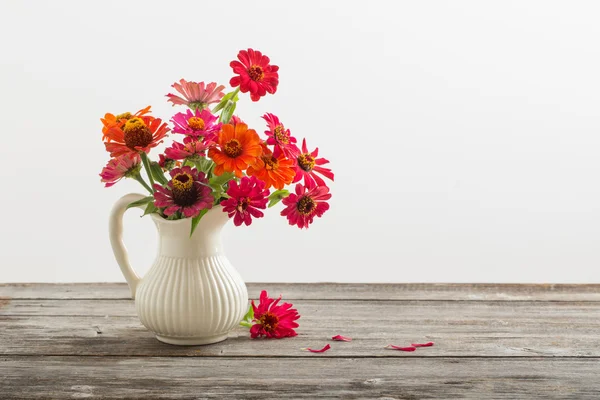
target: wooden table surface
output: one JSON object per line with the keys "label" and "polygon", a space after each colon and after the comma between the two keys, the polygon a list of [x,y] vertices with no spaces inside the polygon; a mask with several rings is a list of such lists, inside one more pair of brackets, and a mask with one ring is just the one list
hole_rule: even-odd
{"label": "wooden table surface", "polygon": [[[297,337],[280,340],[252,340],[244,327],[234,330],[227,341],[209,346],[178,347],[160,343],[140,324],[125,284],[0,284],[0,399],[66,399],[87,398],[110,399],[316,399],[331,398],[354,399],[600,399],[600,285],[386,284],[248,284],[250,298],[256,298],[262,288],[293,303],[302,315]],[[384,349],[387,344],[403,344],[434,341],[436,346],[409,353]],[[300,350],[305,347],[320,348],[328,342],[332,347],[327,353],[315,354]],[[352,343],[332,342],[330,337],[338,334],[353,337]]]}

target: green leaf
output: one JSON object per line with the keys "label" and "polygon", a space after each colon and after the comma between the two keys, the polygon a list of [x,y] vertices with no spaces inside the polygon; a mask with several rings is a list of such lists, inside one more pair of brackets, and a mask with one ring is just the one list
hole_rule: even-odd
{"label": "green leaf", "polygon": [[236,103],[232,101],[229,101],[226,106],[224,110],[222,112],[219,121],[225,123],[226,125],[230,121],[233,114],[236,108]]}
{"label": "green leaf", "polygon": [[274,192],[268,197],[269,201],[268,208],[272,207],[278,203],[283,199],[289,195],[290,193],[289,191],[285,189],[281,189]]}
{"label": "green leaf", "polygon": [[194,163],[197,169],[205,173],[206,175],[209,172],[213,165],[213,161],[207,158],[203,157],[199,158],[201,159],[195,161]]}
{"label": "green leaf", "polygon": [[229,172],[224,172],[224,173],[218,176],[213,176],[213,177],[209,179],[209,185],[215,189],[216,190],[222,188],[222,186],[234,178],[235,176],[233,173]]}
{"label": "green leaf", "polygon": [[198,215],[192,218],[191,225],[190,237],[192,236],[201,219],[208,211],[208,209],[202,209]]}
{"label": "green leaf", "polygon": [[234,101],[232,102],[237,102],[239,99],[238,95],[239,89],[238,89],[226,94],[212,111],[213,114],[219,111],[225,107],[230,100]]}
{"label": "green leaf", "polygon": [[241,322],[240,323],[241,326],[250,327],[252,326],[252,322],[254,318],[254,311],[252,305],[250,305],[248,311]]}
{"label": "green leaf", "polygon": [[148,203],[142,217],[149,214],[156,213],[157,213],[159,209],[155,206],[153,202],[149,202],[151,203]]}
{"label": "green leaf", "polygon": [[148,196],[133,202],[129,204],[126,208],[127,209],[134,207],[137,207],[145,205],[151,202],[153,202],[154,198],[153,196]]}
{"label": "green leaf", "polygon": [[168,181],[165,176],[162,169],[158,163],[156,162],[151,162],[150,167],[152,175],[155,181],[159,182],[161,185],[165,185]]}

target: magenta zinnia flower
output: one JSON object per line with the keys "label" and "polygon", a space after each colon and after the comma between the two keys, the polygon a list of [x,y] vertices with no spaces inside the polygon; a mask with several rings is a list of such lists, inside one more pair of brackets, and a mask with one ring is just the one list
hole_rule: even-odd
{"label": "magenta zinnia flower", "polygon": [[258,209],[265,209],[268,201],[269,190],[265,190],[265,183],[253,176],[249,178],[245,177],[242,178],[239,185],[235,180],[230,181],[227,193],[230,198],[222,201],[223,211],[228,213],[229,217],[234,217],[234,224],[239,227],[243,222],[248,226],[252,221],[252,217],[256,218],[260,218],[265,215]]}
{"label": "magenta zinnia flower", "polygon": [[292,308],[293,305],[289,303],[278,304],[281,299],[281,295],[277,300],[268,297],[267,291],[263,290],[260,295],[260,302],[258,306],[255,305],[254,300],[251,302],[254,313],[254,320],[255,324],[250,328],[250,333],[252,338],[263,336],[270,338],[277,338],[292,337],[297,335],[294,329],[300,325],[296,322],[300,317],[296,309]]}
{"label": "magenta zinnia flower", "polygon": [[270,113],[266,113],[262,118],[267,122],[269,130],[265,131],[265,133],[268,137],[266,143],[269,145],[274,145],[274,156],[277,157],[282,153],[288,158],[292,159],[296,157],[300,150],[295,145],[296,141],[296,137],[292,137],[289,129],[285,129],[284,125],[280,122],[278,117]]}
{"label": "magenta zinnia flower", "polygon": [[334,180],[334,175],[330,169],[321,166],[330,162],[324,158],[318,158],[318,147],[313,152],[309,152],[306,143],[306,139],[303,140],[301,153],[296,156],[296,166],[295,164],[296,175],[292,183],[298,182],[304,177],[305,186],[315,182],[317,186],[326,186],[324,181],[317,173],[321,174],[329,179]]}
{"label": "magenta zinnia flower", "polygon": [[167,216],[171,216],[177,212],[181,212],[185,218],[197,216],[202,209],[211,209],[213,201],[212,191],[210,187],[206,186],[208,182],[204,173],[187,166],[179,168],[175,168],[169,172],[172,178],[165,187],[155,183],[154,188],[155,207],[164,208],[163,212]]}
{"label": "magenta zinnia flower", "polygon": [[191,137],[186,137],[183,144],[177,142],[173,142],[172,147],[165,149],[165,154],[169,159],[176,160],[182,160],[187,158],[192,160],[197,159],[200,157],[204,157],[207,149],[209,148],[212,143],[210,142],[204,143]]}
{"label": "magenta zinnia flower", "polygon": [[312,182],[305,186],[297,184],[294,192],[282,200],[283,204],[287,206],[281,213],[282,216],[286,216],[290,225],[296,225],[300,228],[307,228],[312,223],[315,216],[320,217],[329,209],[329,205],[325,200],[331,199],[331,195],[327,186],[315,186]]}
{"label": "magenta zinnia flower", "polygon": [[133,177],[139,174],[141,167],[141,160],[139,154],[135,153],[127,153],[118,157],[111,159],[103,169],[100,174],[102,182],[105,182],[105,187],[110,187],[125,177]]}
{"label": "magenta zinnia flower", "polygon": [[217,123],[218,117],[214,115],[208,110],[197,110],[194,112],[188,109],[185,113],[179,113],[173,116],[171,122],[175,125],[172,132],[194,137],[205,137],[211,139],[218,133],[221,127],[222,123]]}
{"label": "magenta zinnia flower", "polygon": [[178,84],[177,82],[172,85],[183,97],[183,98],[170,93],[166,95],[173,104],[174,105],[186,105],[195,110],[206,108],[210,103],[218,103],[224,95],[222,91],[226,87],[222,85],[217,86],[215,82],[210,83],[207,85],[203,82],[198,82],[188,81],[181,79]]}

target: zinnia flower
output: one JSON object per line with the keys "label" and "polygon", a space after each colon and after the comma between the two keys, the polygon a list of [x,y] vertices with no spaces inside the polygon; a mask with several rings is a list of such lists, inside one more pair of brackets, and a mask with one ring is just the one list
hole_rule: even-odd
{"label": "zinnia flower", "polygon": [[167,157],[163,154],[160,154],[159,157],[158,165],[164,170],[170,171],[171,170],[176,166],[176,161],[172,159]]}
{"label": "zinnia flower", "polygon": [[172,178],[165,187],[155,183],[154,188],[154,205],[159,208],[165,208],[163,212],[166,216],[170,216],[179,211],[187,218],[196,216],[204,209],[209,209],[212,207],[213,199],[211,187],[206,186],[208,182],[204,173],[187,166],[180,168],[175,168],[169,172]]}
{"label": "zinnia flower", "polygon": [[239,185],[234,179],[230,182],[227,192],[229,199],[222,201],[223,211],[228,213],[229,217],[234,217],[234,225],[239,226],[244,223],[248,226],[252,221],[252,217],[260,218],[265,215],[258,209],[265,209],[268,201],[269,190],[265,190],[265,183],[259,180],[255,177],[243,177]]}
{"label": "zinnia flower", "polygon": [[129,112],[122,113],[117,115],[116,116],[110,113],[105,114],[104,118],[100,118],[103,125],[102,131],[105,138],[107,133],[107,132],[114,128],[120,128],[130,119],[134,117],[141,117],[146,124],[148,124],[155,118],[145,114],[149,113],[151,106],[147,106],[146,108],[140,110],[133,115]]}
{"label": "zinnia flower", "polygon": [[306,186],[310,183],[315,183],[319,186],[324,186],[326,185],[324,181],[317,173],[321,174],[329,179],[334,180],[334,175],[330,169],[321,166],[330,162],[323,158],[318,158],[318,147],[312,152],[308,152],[306,143],[306,139],[304,139],[302,145],[302,152],[296,157],[295,172],[296,174],[293,183],[299,182],[303,177]]}
{"label": "zinnia flower", "polygon": [[250,328],[250,333],[252,338],[263,336],[270,338],[277,338],[292,337],[297,335],[294,329],[300,325],[296,322],[300,317],[296,309],[292,308],[292,304],[288,303],[278,304],[281,299],[281,295],[277,300],[268,297],[267,291],[263,290],[260,295],[260,302],[257,307],[252,299],[251,303],[254,313],[254,320],[255,324]]}
{"label": "zinnia flower", "polygon": [[279,157],[275,157],[273,153],[265,146],[263,146],[263,153],[253,165],[248,168],[247,173],[250,176],[255,176],[266,183],[266,188],[274,187],[277,189],[281,189],[286,185],[292,182],[295,175],[293,160],[289,160],[281,153]]}
{"label": "zinnia flower", "polygon": [[212,114],[209,110],[205,109],[201,111],[196,109],[195,113],[188,109],[185,113],[177,113],[171,120],[174,125],[173,132],[195,137],[205,137],[209,139],[213,139],[215,135],[220,129],[222,123],[217,123],[218,117]]}
{"label": "zinnia flower", "polygon": [[133,177],[139,174],[141,167],[141,160],[139,154],[135,153],[127,153],[115,158],[111,159],[103,169],[100,174],[102,182],[105,182],[105,187],[110,187],[125,177]]}
{"label": "zinnia flower", "polygon": [[207,155],[216,163],[214,171],[214,175],[220,175],[224,172],[234,172],[239,179],[243,176],[242,171],[248,168],[248,166],[254,164],[262,151],[258,134],[253,129],[249,129],[246,124],[240,123],[235,125],[225,124],[221,127],[221,130],[217,136],[217,141],[218,147],[211,147]]}
{"label": "zinnia flower", "polygon": [[205,143],[192,137],[186,137],[183,144],[177,142],[173,142],[172,147],[165,149],[165,154],[167,158],[174,160],[178,160],[189,159],[194,160],[200,157],[204,157],[206,151],[211,144],[212,143]]}
{"label": "zinnia flower", "polygon": [[161,119],[153,119],[147,123],[140,117],[134,117],[127,120],[122,127],[114,127],[107,132],[105,136],[106,143],[105,144],[106,150],[109,151],[112,157],[117,157],[123,154],[130,153],[149,152],[150,149],[161,143],[166,134],[169,130],[166,123],[162,123]]}
{"label": "zinnia flower", "polygon": [[231,78],[230,83],[232,87],[240,86],[240,92],[245,93],[250,92],[252,101],[257,101],[267,93],[274,94],[276,91],[278,83],[278,66],[269,64],[270,59],[259,51],[249,49],[247,50],[241,50],[238,54],[239,61],[232,61],[230,64],[234,73],[239,75]]}
{"label": "zinnia flower", "polygon": [[283,204],[287,206],[281,213],[282,216],[286,216],[290,225],[296,225],[300,228],[307,228],[312,223],[315,216],[320,217],[329,209],[329,204],[324,201],[331,198],[328,187],[324,186],[319,186],[296,184],[295,193],[292,193],[282,200]]}
{"label": "zinnia flower", "polygon": [[178,84],[177,82],[172,85],[184,98],[180,97],[171,93],[167,94],[168,100],[174,104],[172,105],[186,105],[192,109],[196,110],[205,108],[210,104],[219,102],[224,95],[225,94],[221,91],[226,87],[222,85],[217,86],[216,82],[212,82],[207,85],[203,82],[198,82],[188,81],[181,79]]}
{"label": "zinnia flower", "polygon": [[267,122],[269,129],[265,133],[268,137],[266,143],[269,145],[274,145],[275,149],[274,153],[276,157],[282,153],[289,158],[295,158],[299,152],[299,151],[295,144],[297,140],[295,137],[292,137],[289,129],[285,129],[284,125],[280,122],[278,117],[271,113],[267,113],[262,117]]}

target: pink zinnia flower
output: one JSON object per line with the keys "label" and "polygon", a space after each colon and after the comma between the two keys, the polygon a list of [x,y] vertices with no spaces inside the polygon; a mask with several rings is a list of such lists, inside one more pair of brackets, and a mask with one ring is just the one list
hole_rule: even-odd
{"label": "pink zinnia flower", "polygon": [[254,338],[262,336],[269,338],[277,338],[292,337],[297,335],[294,329],[300,325],[296,322],[300,317],[296,309],[292,308],[292,304],[288,303],[278,304],[281,299],[281,296],[276,300],[269,298],[267,293],[264,289],[260,295],[260,302],[258,306],[255,305],[254,300],[251,302],[254,313],[254,320],[255,324],[250,328],[251,337]]}
{"label": "pink zinnia flower", "polygon": [[206,186],[208,182],[204,173],[187,166],[180,168],[175,168],[169,172],[172,178],[165,187],[155,183],[154,188],[154,205],[159,208],[164,208],[164,214],[169,217],[177,212],[181,212],[185,218],[197,216],[202,209],[209,209],[212,207],[213,199],[211,187]]}
{"label": "pink zinnia flower", "polygon": [[165,154],[169,159],[176,160],[190,159],[194,160],[205,156],[207,150],[212,143],[210,142],[204,143],[191,137],[186,137],[183,144],[177,142],[173,142],[172,147],[165,149]]}
{"label": "pink zinnia flower", "polygon": [[196,109],[195,113],[188,109],[185,113],[179,113],[173,116],[171,122],[175,125],[172,132],[194,137],[205,137],[211,139],[219,132],[222,124],[217,122],[218,118],[209,111],[205,109],[201,111]]}
{"label": "pink zinnia flower", "polygon": [[164,154],[159,154],[159,159],[158,164],[163,170],[167,170],[169,171],[173,169],[174,167],[178,166],[175,160],[165,156]]}
{"label": "pink zinnia flower", "polygon": [[276,92],[279,81],[278,71],[279,67],[275,65],[270,65],[270,58],[258,51],[250,49],[240,51],[237,56],[239,61],[234,60],[230,64],[234,73],[238,75],[231,78],[230,83],[232,87],[240,86],[240,92],[245,93],[250,92],[252,101],[257,101],[267,93],[273,94]]}
{"label": "pink zinnia flower", "polygon": [[299,184],[296,185],[295,192],[291,194],[282,200],[283,204],[287,206],[281,213],[282,216],[286,216],[290,225],[296,225],[300,228],[307,228],[312,223],[315,216],[320,217],[329,209],[329,204],[324,201],[331,198],[328,187],[324,186],[313,186],[312,183],[306,186]]}
{"label": "pink zinnia flower", "polygon": [[207,105],[214,103],[218,103],[224,95],[222,91],[226,87],[222,85],[217,86],[216,82],[212,82],[207,85],[203,82],[198,82],[188,81],[181,79],[178,84],[177,82],[172,85],[183,97],[183,98],[170,93],[166,95],[173,104],[174,105],[186,105],[195,110],[206,108]]}
{"label": "pink zinnia flower", "polygon": [[141,160],[139,154],[135,153],[126,153],[118,157],[111,159],[103,169],[100,174],[102,182],[105,182],[105,187],[110,187],[125,177],[133,177],[139,174],[141,167]]}
{"label": "pink zinnia flower", "polygon": [[234,217],[234,223],[237,227],[244,223],[248,226],[252,221],[252,217],[256,218],[260,218],[265,215],[258,209],[265,209],[268,201],[269,190],[265,190],[265,183],[254,177],[243,177],[239,184],[234,180],[230,181],[227,193],[230,198],[222,201],[223,211],[228,213],[229,217]]}
{"label": "pink zinnia flower", "polygon": [[266,113],[262,118],[267,122],[269,130],[265,131],[265,133],[268,137],[266,143],[269,145],[275,145],[274,154],[276,158],[282,153],[288,158],[294,159],[299,154],[299,150],[295,144],[297,141],[295,137],[292,137],[289,129],[285,129],[284,125],[280,122],[278,117],[270,113]]}
{"label": "pink zinnia flower", "polygon": [[319,186],[324,186],[326,185],[324,181],[317,173],[321,174],[329,179],[334,180],[334,175],[330,169],[321,166],[330,162],[323,158],[318,158],[318,147],[313,152],[309,152],[306,143],[306,139],[303,139],[302,148],[302,152],[296,156],[296,163],[295,167],[296,173],[293,183],[299,182],[303,177],[306,186],[310,183],[315,183]]}

